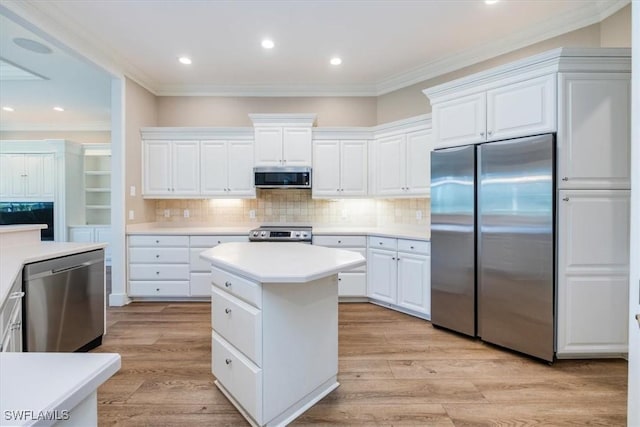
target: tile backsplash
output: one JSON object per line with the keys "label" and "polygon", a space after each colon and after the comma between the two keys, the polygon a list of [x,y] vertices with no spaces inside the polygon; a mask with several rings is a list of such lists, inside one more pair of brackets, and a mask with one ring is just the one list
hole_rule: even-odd
{"label": "tile backsplash", "polygon": [[[430,216],[430,198],[402,199],[312,199],[310,190],[258,190],[256,199],[165,200],[156,200],[156,222],[185,222],[202,223],[219,226],[244,224],[253,222],[257,224],[268,223],[303,223],[364,226],[374,226],[395,224],[408,225],[416,225],[429,224]],[[188,217],[185,217],[185,210],[188,210]]]}

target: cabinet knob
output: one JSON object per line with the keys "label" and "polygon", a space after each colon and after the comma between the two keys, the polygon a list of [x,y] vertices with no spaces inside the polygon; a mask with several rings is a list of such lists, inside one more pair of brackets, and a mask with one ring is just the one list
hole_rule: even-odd
{"label": "cabinet knob", "polygon": [[158,254],[157,253],[155,257],[158,258],[161,256]]}
{"label": "cabinet knob", "polygon": [[156,271],[156,275],[159,275],[161,273],[158,271]]}
{"label": "cabinet knob", "polygon": [[232,310],[229,308],[225,308],[225,312],[226,314],[230,314]]}
{"label": "cabinet knob", "polygon": [[492,131],[490,130],[487,132],[488,136],[491,136],[492,135]]}
{"label": "cabinet knob", "polygon": [[221,244],[221,241],[219,240],[216,242],[219,244]]}
{"label": "cabinet knob", "polygon": [[379,245],[383,245],[383,242],[379,242]]}
{"label": "cabinet knob", "polygon": [[338,244],[342,243],[341,240],[338,240]]}
{"label": "cabinet knob", "polygon": [[230,287],[232,286],[232,283],[228,281],[225,282],[225,287],[229,288]]}
{"label": "cabinet knob", "polygon": [[338,281],[341,281],[343,279],[339,278],[338,277]]}
{"label": "cabinet knob", "polygon": [[161,290],[159,288],[155,288],[157,289],[155,290],[159,292]]}
{"label": "cabinet knob", "polygon": [[392,260],[396,260],[396,258],[394,257],[392,257]]}
{"label": "cabinet knob", "polygon": [[484,132],[480,132],[480,136],[483,137],[484,137],[485,133]]}
{"label": "cabinet knob", "polygon": [[159,240],[156,240],[157,245],[159,242]]}
{"label": "cabinet knob", "polygon": [[568,181],[569,180],[568,177],[564,177],[563,176],[562,181]]}
{"label": "cabinet knob", "polygon": [[226,359],[225,360],[226,365],[230,365],[232,362],[232,360],[228,358]]}
{"label": "cabinet knob", "polygon": [[410,246],[410,250],[411,248],[413,251],[414,247],[415,246]]}
{"label": "cabinet knob", "polygon": [[568,202],[570,200],[569,197],[564,197],[562,200],[566,202]]}

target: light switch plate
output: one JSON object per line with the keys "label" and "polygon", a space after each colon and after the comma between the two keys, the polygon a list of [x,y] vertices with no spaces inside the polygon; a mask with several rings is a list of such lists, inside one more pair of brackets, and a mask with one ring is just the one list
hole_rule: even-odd
{"label": "light switch plate", "polygon": [[183,212],[184,219],[185,218],[189,218],[190,216],[190,211],[187,209],[186,208]]}
{"label": "light switch plate", "polygon": [[249,218],[251,219],[255,219],[256,217],[256,211],[252,209],[252,210],[249,211]]}
{"label": "light switch plate", "polygon": [[416,218],[417,220],[421,220],[423,216],[423,214],[421,210],[417,210],[416,213]]}
{"label": "light switch plate", "polygon": [[129,220],[133,220],[135,219],[135,215],[134,210],[129,210],[128,216]]}
{"label": "light switch plate", "polygon": [[170,216],[170,209],[164,209],[164,217],[169,218]]}
{"label": "light switch plate", "polygon": [[130,195],[131,197],[135,197],[136,195],[136,188],[133,184],[131,187],[130,185]]}

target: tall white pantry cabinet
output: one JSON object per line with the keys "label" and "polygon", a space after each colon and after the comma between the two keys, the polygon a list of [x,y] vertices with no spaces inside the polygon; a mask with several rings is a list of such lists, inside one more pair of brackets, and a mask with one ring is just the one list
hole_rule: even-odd
{"label": "tall white pantry cabinet", "polygon": [[556,133],[556,259],[556,352],[558,358],[621,355],[627,352],[629,248],[630,146],[630,49],[589,49],[561,48],[425,90],[433,105],[433,130],[435,148],[442,148],[545,133]]}

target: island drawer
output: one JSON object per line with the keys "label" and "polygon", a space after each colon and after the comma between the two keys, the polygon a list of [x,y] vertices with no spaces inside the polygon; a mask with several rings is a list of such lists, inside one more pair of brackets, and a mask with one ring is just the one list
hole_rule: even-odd
{"label": "island drawer", "polygon": [[214,331],[212,334],[212,372],[218,381],[233,397],[242,407],[259,425],[263,425],[262,418],[262,370],[255,365],[245,357],[237,350]]}
{"label": "island drawer", "polygon": [[374,236],[369,236],[369,248],[375,248],[391,250],[397,250],[397,239],[393,238],[382,237]]}
{"label": "island drawer", "polygon": [[160,247],[154,248],[133,247],[129,249],[129,263],[170,263],[174,264],[179,263],[189,263],[189,252],[187,248]]}
{"label": "island drawer", "polygon": [[158,297],[182,297],[189,296],[189,281],[129,281],[129,295],[133,296]]}
{"label": "island drawer", "polygon": [[152,247],[170,246],[177,247],[189,247],[189,236],[158,235],[131,235],[129,238],[129,246]]}
{"label": "island drawer", "polygon": [[189,268],[188,264],[130,264],[129,271],[129,278],[132,280],[189,280]]}
{"label": "island drawer", "polygon": [[313,245],[335,247],[366,247],[366,236],[326,236],[313,236]]}
{"label": "island drawer", "polygon": [[213,329],[258,366],[262,366],[262,311],[232,296],[228,293],[214,286],[212,292],[211,318]]}
{"label": "island drawer", "polygon": [[258,308],[262,308],[262,297],[261,286],[256,283],[214,267],[212,267],[212,281],[214,285],[250,304]]}
{"label": "island drawer", "polygon": [[430,242],[424,241],[412,240],[398,239],[398,251],[423,254],[426,255],[430,255]]}
{"label": "island drawer", "polygon": [[248,235],[224,235],[210,236],[203,235],[201,236],[190,236],[190,243],[191,247],[195,247],[210,248],[217,246],[218,244],[232,242],[248,242]]}

